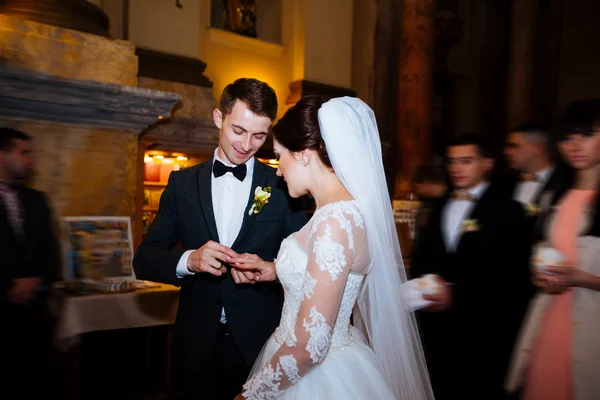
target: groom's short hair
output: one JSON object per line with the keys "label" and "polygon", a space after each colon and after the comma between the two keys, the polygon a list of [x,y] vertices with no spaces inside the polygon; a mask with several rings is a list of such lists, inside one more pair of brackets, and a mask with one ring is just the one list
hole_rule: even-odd
{"label": "groom's short hair", "polygon": [[272,87],[266,83],[253,78],[240,78],[225,87],[220,98],[220,110],[223,116],[230,114],[237,100],[244,102],[250,111],[257,115],[267,117],[273,121],[276,119],[278,104],[276,94]]}

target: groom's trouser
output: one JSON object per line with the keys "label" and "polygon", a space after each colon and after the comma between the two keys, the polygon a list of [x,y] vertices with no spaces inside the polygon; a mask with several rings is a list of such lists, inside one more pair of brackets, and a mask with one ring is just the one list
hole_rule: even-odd
{"label": "groom's trouser", "polygon": [[242,390],[242,385],[246,382],[252,366],[247,365],[243,359],[239,349],[227,325],[221,325],[221,327],[215,348],[207,367],[202,371],[189,372],[189,381],[187,393],[188,400],[233,400]]}

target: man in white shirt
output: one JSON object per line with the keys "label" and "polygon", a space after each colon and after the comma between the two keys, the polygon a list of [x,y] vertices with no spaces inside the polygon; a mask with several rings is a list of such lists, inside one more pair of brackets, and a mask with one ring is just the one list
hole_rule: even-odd
{"label": "man in white shirt", "polygon": [[512,191],[513,199],[524,205],[529,215],[535,214],[541,196],[545,190],[550,189],[554,180],[554,168],[551,151],[551,139],[546,129],[540,125],[529,123],[514,128],[507,136],[504,153],[509,167],[518,174],[517,179],[510,184],[508,189]]}
{"label": "man in white shirt", "polygon": [[[503,383],[509,354],[527,302],[530,284],[528,265],[529,254],[524,232],[525,221],[523,208],[509,197],[501,186],[487,181],[495,163],[482,137],[476,134],[463,134],[453,139],[446,151],[448,173],[453,189],[433,207],[428,224],[424,228],[414,253],[411,268],[412,276],[417,277],[427,274],[437,274],[441,288],[436,294],[425,296],[432,304],[418,313],[427,362],[436,399],[475,398],[504,399]],[[457,362],[465,366],[457,370]]]}
{"label": "man in white shirt", "polygon": [[[179,305],[173,338],[176,360],[182,361],[189,376],[188,398],[193,399],[232,399],[239,393],[261,348],[279,323],[282,305],[281,288],[275,282],[262,282],[276,278],[261,276],[257,283],[256,272],[237,270],[230,265],[231,259],[242,255],[255,263],[258,269],[263,264],[272,264],[283,239],[303,226],[307,220],[302,210],[292,210],[286,189],[274,170],[253,157],[265,142],[277,112],[277,100],[274,90],[263,81],[241,78],[227,86],[221,96],[219,108],[214,110],[213,117],[219,132],[219,145],[210,161],[171,174],[166,188],[161,197],[158,213],[147,235],[135,254],[134,266],[137,278],[174,284],[181,287]],[[271,193],[267,203],[258,201],[255,196],[256,190]],[[179,241],[182,249],[173,249]]]}

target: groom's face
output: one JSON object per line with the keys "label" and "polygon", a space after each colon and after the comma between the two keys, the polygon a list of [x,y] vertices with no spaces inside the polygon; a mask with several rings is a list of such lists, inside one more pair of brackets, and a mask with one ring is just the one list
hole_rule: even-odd
{"label": "groom's face", "polygon": [[219,136],[219,155],[223,160],[235,165],[239,165],[248,161],[260,148],[265,142],[272,124],[271,118],[257,115],[250,111],[246,104],[238,100],[232,108],[231,113],[224,115],[219,109],[215,109],[213,113],[214,122],[220,131]]}

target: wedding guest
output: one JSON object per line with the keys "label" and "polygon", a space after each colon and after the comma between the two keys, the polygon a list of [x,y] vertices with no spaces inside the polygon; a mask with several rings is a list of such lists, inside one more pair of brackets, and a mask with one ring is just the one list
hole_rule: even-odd
{"label": "wedding guest", "polygon": [[560,399],[565,400],[587,400],[598,399],[600,395],[600,381],[597,374],[600,369],[600,270],[600,199],[597,192],[600,188],[600,98],[574,102],[563,111],[557,131],[560,155],[567,164],[569,172],[551,196],[545,196],[545,208],[539,222],[544,229],[543,240],[561,252],[567,263],[563,265],[549,265],[542,270],[533,270],[534,282],[540,288],[530,307],[515,350],[506,386],[513,392],[522,387],[522,398],[526,400]]}
{"label": "wedding guest", "polygon": [[554,187],[556,180],[555,168],[552,155],[552,139],[547,129],[540,125],[533,123],[528,123],[516,127],[507,134],[504,154],[509,166],[516,174],[508,183],[508,188],[514,199],[525,206],[529,215],[535,215],[542,193]]}
{"label": "wedding guest", "polygon": [[423,231],[413,257],[413,276],[418,277],[427,274],[437,274],[438,292],[424,297],[432,303],[418,313],[427,360],[436,399],[504,399],[503,383],[510,352],[527,302],[524,287],[529,284],[528,247],[523,235],[525,222],[523,208],[503,193],[503,188],[487,180],[495,163],[482,137],[468,132],[453,139],[446,151],[448,174],[454,189],[434,205],[429,222]]}
{"label": "wedding guest", "polygon": [[[52,218],[48,201],[43,193],[24,186],[34,171],[34,159],[32,149],[31,137],[24,133],[10,128],[0,128],[0,314],[2,321],[0,332],[0,343],[5,383],[1,388],[8,393],[19,393],[20,399],[41,398],[43,390],[43,381],[51,337],[46,304],[46,290],[58,270],[59,262],[58,244],[52,229]],[[32,384],[32,377],[37,380]]]}

